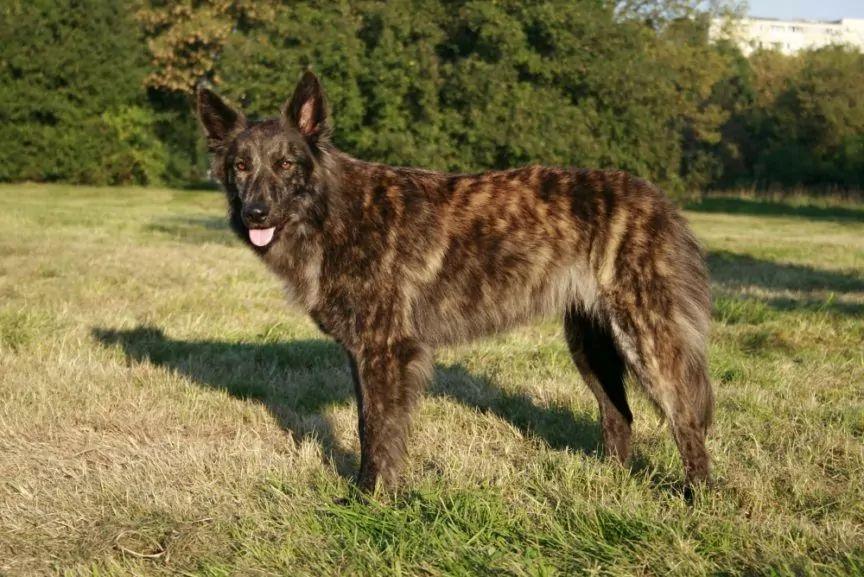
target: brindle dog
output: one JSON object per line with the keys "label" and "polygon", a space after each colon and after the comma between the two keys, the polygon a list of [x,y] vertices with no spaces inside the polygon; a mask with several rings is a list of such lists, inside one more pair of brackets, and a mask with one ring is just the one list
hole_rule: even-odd
{"label": "brindle dog", "polygon": [[307,71],[278,118],[253,122],[206,88],[197,93],[198,112],[212,157],[212,172],[226,189],[232,228],[287,285],[297,301],[323,330],[347,350],[357,398],[362,451],[359,484],[364,490],[395,481],[404,454],[410,415],[433,372],[432,348],[507,329],[543,315],[562,315],[569,349],[581,375],[599,402],[605,451],[624,462],[629,456],[632,417],[625,390],[625,375],[631,373],[668,420],[684,464],[688,484],[707,479],[710,465],[704,439],[712,417],[713,395],[707,371],[706,345],[710,316],[709,284],[701,250],[688,226],[665,195],[650,183],[620,172],[535,166],[476,174],[450,174],[364,162],[334,149],[326,104],[318,79]]}

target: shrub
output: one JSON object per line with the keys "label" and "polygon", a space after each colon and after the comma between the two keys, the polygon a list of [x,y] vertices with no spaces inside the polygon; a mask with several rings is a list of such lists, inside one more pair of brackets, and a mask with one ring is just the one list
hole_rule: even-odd
{"label": "shrub", "polygon": [[62,181],[99,184],[127,182],[148,183],[159,179],[160,145],[154,141],[143,82],[147,71],[145,43],[123,0],[13,0],[0,6],[0,44],[3,48],[0,70],[0,156],[0,180]]}

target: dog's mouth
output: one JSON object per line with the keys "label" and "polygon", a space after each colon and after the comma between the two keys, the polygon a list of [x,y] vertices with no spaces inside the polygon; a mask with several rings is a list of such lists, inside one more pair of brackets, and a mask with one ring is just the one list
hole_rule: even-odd
{"label": "dog's mouth", "polygon": [[269,245],[273,240],[277,228],[275,227],[256,229],[248,228],[248,234],[250,242],[257,247],[263,248]]}
{"label": "dog's mouth", "polygon": [[274,243],[278,238],[285,226],[286,222],[281,222],[269,227],[253,228],[247,226],[247,232],[248,238],[251,244],[258,249],[266,249]]}

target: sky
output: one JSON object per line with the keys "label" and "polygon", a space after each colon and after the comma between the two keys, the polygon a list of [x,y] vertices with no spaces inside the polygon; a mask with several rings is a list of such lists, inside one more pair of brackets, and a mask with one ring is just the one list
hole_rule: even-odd
{"label": "sky", "polygon": [[864,18],[864,0],[749,0],[749,15],[753,16],[771,18],[792,19],[836,20],[842,18]]}

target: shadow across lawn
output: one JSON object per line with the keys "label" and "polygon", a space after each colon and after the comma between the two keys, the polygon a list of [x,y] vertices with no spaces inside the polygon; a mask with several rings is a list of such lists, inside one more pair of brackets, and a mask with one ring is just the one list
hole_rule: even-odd
{"label": "shadow across lawn", "polygon": [[[314,438],[320,443],[327,459],[343,477],[351,477],[359,464],[358,456],[340,447],[325,415],[327,407],[347,404],[353,397],[353,388],[345,354],[335,342],[323,340],[303,340],[280,343],[250,343],[204,340],[177,340],[167,337],[160,328],[146,325],[126,330],[93,328],[92,335],[105,346],[120,346],[129,359],[168,368],[186,376],[200,386],[224,391],[238,399],[251,399],[262,403],[282,427],[297,439]],[[541,407],[526,395],[504,391],[487,378],[475,376],[459,365],[436,366],[436,377],[429,394],[454,400],[472,408],[492,413],[508,421],[525,434],[535,435],[554,448],[595,453],[599,444],[599,429],[592,414],[575,414],[567,407]]]}
{"label": "shadow across lawn", "polygon": [[356,457],[340,447],[324,414],[328,406],[343,404],[353,397],[353,390],[345,356],[340,347],[333,342],[321,340],[302,340],[285,343],[252,343],[202,340],[179,340],[168,338],[160,328],[144,325],[128,330],[93,328],[92,335],[104,345],[119,345],[130,360],[168,368],[189,378],[199,386],[225,391],[234,398],[256,401],[264,405],[281,427],[297,439],[314,438],[320,443],[329,462],[344,476],[348,476],[356,464]]}
{"label": "shadow across lawn", "polygon": [[725,197],[706,197],[699,201],[687,204],[685,208],[693,212],[738,214],[758,216],[800,217],[812,220],[847,221],[864,221],[864,207],[799,205],[769,200]]}
{"label": "shadow across lawn", "polygon": [[232,245],[237,243],[234,233],[230,230],[226,217],[222,216],[168,216],[158,218],[145,225],[145,231],[166,236],[186,243],[197,244],[210,243],[228,245]]}
{"label": "shadow across lawn", "polygon": [[572,408],[564,405],[540,406],[529,396],[523,393],[503,390],[486,377],[473,375],[459,364],[438,368],[435,381],[430,388],[431,394],[451,399],[484,412],[496,415],[509,422],[524,434],[533,435],[541,439],[553,449],[574,451],[592,455],[598,453],[600,446],[600,432],[596,417],[591,413],[574,413]]}
{"label": "shadow across lawn", "polygon": [[[756,297],[751,295],[731,298],[756,300],[776,311],[826,311],[842,315],[864,316],[864,304],[835,300],[834,295],[864,292],[864,277],[853,273],[822,270],[803,265],[775,262],[729,251],[712,251],[706,256],[712,281],[725,291],[735,294],[750,286],[781,293],[792,292],[775,296]],[[721,295],[714,294],[716,303]],[[804,293],[799,297],[793,293]]]}
{"label": "shadow across lawn", "polygon": [[864,291],[864,277],[852,273],[822,270],[803,265],[782,263],[756,258],[749,255],[722,250],[709,252],[707,259],[712,281],[721,284],[724,288],[737,289],[749,286],[757,286],[771,290],[810,291],[824,291],[840,293]]}

